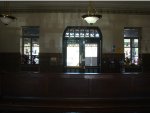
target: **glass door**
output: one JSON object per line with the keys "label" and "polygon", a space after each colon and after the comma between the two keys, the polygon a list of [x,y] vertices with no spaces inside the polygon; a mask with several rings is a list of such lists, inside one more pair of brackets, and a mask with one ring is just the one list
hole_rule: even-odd
{"label": "glass door", "polygon": [[68,44],[67,47],[67,66],[79,66],[79,44]]}
{"label": "glass door", "polygon": [[[98,44],[94,43],[90,44],[92,43],[88,43],[84,44],[67,44],[67,72],[77,72],[82,73],[80,72],[87,73],[95,73],[99,72],[98,55]],[[84,43],[84,42],[85,41],[81,42]]]}
{"label": "glass door", "polygon": [[63,58],[64,72],[71,73],[98,73],[100,72],[101,54],[101,48],[102,46],[101,41],[102,43],[101,38],[102,36],[100,31],[99,28],[95,27],[83,27],[85,26],[80,27],[76,27],[72,26],[74,27],[67,27],[64,33],[63,44]]}
{"label": "glass door", "polygon": [[80,51],[81,51],[80,46],[80,44],[75,42],[73,43],[68,43],[66,49],[66,69],[65,67],[66,71],[65,72],[79,73],[80,72],[80,68],[81,64],[80,65],[81,60]]}
{"label": "glass door", "polygon": [[98,65],[97,62],[97,58],[98,54],[97,49],[97,44],[85,44],[85,66],[97,66]]}
{"label": "glass door", "polygon": [[99,67],[100,69],[99,64],[100,61],[98,61],[98,55],[99,57],[98,48],[98,44],[96,43],[86,43],[85,46],[85,68],[84,72],[87,73],[98,73],[100,71]]}

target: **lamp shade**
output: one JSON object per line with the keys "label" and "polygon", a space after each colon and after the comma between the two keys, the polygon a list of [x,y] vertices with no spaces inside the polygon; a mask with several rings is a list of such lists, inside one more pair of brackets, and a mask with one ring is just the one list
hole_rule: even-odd
{"label": "lamp shade", "polygon": [[93,25],[91,24],[97,23],[95,22],[101,18],[103,17],[100,15],[83,15],[82,17],[87,23]]}
{"label": "lamp shade", "polygon": [[16,17],[3,14],[1,14],[0,17],[1,22],[6,25],[7,25],[13,21],[13,20],[18,19]]}

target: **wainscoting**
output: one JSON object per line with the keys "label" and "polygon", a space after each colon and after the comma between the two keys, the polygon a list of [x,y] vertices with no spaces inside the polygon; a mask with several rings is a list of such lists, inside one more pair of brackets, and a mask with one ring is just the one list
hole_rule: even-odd
{"label": "wainscoting", "polygon": [[31,111],[35,112],[42,111],[40,112],[65,111],[84,111],[97,112],[95,111],[102,112],[132,112],[130,111],[139,112],[145,112],[150,111],[150,74],[146,73],[126,73],[122,74],[116,73],[94,74],[80,74],[46,73],[42,73],[20,72],[16,73],[10,72],[12,73],[1,73],[0,94],[1,94],[0,103],[0,111]]}
{"label": "wainscoting", "polygon": [[[37,71],[41,72],[56,73],[63,73],[64,70],[63,65],[63,57],[62,53],[40,53],[39,57],[40,61],[39,65],[31,65],[29,66],[25,65],[21,65],[21,54],[19,53],[0,53],[0,71],[3,72],[12,72],[29,71]],[[103,73],[122,73],[123,67],[124,54],[120,53],[103,53],[102,55],[100,72]],[[150,72],[150,64],[149,60],[150,58],[150,54],[143,54],[141,55],[140,55],[142,59],[142,72]]]}
{"label": "wainscoting", "polygon": [[149,74],[116,74],[112,73],[108,74],[71,74],[49,73],[43,73],[21,72],[19,73],[6,73],[1,75],[2,79],[2,97],[38,97],[59,98],[104,98],[125,97],[149,97],[150,93],[150,78]]}

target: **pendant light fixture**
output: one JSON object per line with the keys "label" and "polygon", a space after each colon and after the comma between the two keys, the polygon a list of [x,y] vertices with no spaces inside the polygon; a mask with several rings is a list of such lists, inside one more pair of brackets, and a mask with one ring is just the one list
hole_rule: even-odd
{"label": "pendant light fixture", "polygon": [[10,11],[8,1],[4,1],[4,13],[2,14],[0,14],[0,18],[1,22],[5,25],[7,25],[18,18],[15,17],[10,15]]}
{"label": "pendant light fixture", "polygon": [[98,15],[96,10],[93,6],[91,0],[89,3],[88,9],[88,13],[82,16],[82,17],[88,24],[92,25],[97,22],[101,17],[102,19],[102,15]]}

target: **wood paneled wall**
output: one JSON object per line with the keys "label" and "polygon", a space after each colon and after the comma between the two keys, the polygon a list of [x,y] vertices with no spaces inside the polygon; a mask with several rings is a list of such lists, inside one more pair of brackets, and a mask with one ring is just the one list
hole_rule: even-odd
{"label": "wood paneled wall", "polygon": [[[20,53],[0,53],[0,71],[3,72],[10,72],[27,71],[38,71],[43,72],[58,73],[62,73],[63,71],[63,54],[61,53],[40,53],[40,64],[38,65],[32,65],[28,66],[24,65],[21,65],[21,57]],[[124,58],[124,54],[114,53],[107,53],[103,54],[102,53],[101,68],[101,73],[121,73],[122,71],[122,62]],[[150,54],[142,54],[141,56],[142,60],[142,64],[143,72],[150,72],[150,64],[149,62]]]}
{"label": "wood paneled wall", "polygon": [[96,75],[88,74],[71,74],[41,73],[31,73],[27,72],[29,73],[6,73],[1,74],[2,79],[1,80],[2,97],[36,97],[41,98],[45,97],[50,98],[103,98],[134,97],[149,97],[150,93],[150,75],[148,74],[116,74],[112,73],[108,74],[94,74]]}
{"label": "wood paneled wall", "polygon": [[20,66],[21,60],[20,53],[0,53],[0,71],[5,71],[3,72],[7,71],[11,71],[15,72],[19,70],[20,70]]}
{"label": "wood paneled wall", "polygon": [[124,54],[114,53],[104,53],[106,54],[102,54],[102,71],[100,72],[105,73],[121,73],[122,71],[122,67],[124,58]]}
{"label": "wood paneled wall", "polygon": [[148,72],[149,74],[150,70],[150,54],[142,54],[142,62],[143,68],[143,72]]}
{"label": "wood paneled wall", "polygon": [[55,72],[56,73],[63,72],[62,56],[62,54],[60,53],[40,53],[40,71],[43,72]]}

